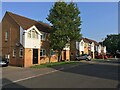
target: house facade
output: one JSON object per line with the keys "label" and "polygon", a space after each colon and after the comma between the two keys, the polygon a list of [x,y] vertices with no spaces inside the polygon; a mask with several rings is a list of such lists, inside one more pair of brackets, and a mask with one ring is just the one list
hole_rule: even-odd
{"label": "house facade", "polygon": [[103,46],[94,40],[93,40],[86,38],[81,37],[81,41],[80,42],[76,42],[76,46],[77,54],[82,55],[83,54],[87,54],[92,55],[90,56],[94,59],[96,55],[99,55],[104,53],[105,55],[106,53],[106,46]]}
{"label": "house facade", "polygon": [[[51,27],[48,25],[44,23],[33,20],[16,14],[14,14],[10,12],[6,12],[6,13],[3,19],[2,20],[2,57],[4,58],[8,58],[9,60],[9,64],[12,65],[18,66],[27,67],[34,65],[39,64],[50,62],[57,62],[58,60],[57,54],[52,50],[50,50],[49,46],[49,42],[48,38],[50,33]],[[69,47],[65,47],[63,51],[62,58],[62,60],[68,60],[69,58],[69,54],[68,56],[69,51]]]}
{"label": "house facade", "polygon": [[83,54],[88,54],[89,52],[89,43],[85,38],[81,37],[81,41],[80,42],[76,42],[76,48],[78,52],[78,54],[82,55]]}

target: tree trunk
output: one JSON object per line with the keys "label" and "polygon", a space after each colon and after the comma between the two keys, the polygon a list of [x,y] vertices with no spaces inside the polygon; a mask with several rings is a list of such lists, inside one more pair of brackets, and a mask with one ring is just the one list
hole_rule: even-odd
{"label": "tree trunk", "polygon": [[50,52],[48,56],[49,58],[49,64],[51,61],[51,57]]}
{"label": "tree trunk", "polygon": [[60,62],[61,61],[62,51],[59,51],[58,54],[58,62]]}
{"label": "tree trunk", "polygon": [[51,61],[51,48],[49,48],[48,51],[49,53],[48,54],[49,62],[48,63],[52,62]]}
{"label": "tree trunk", "polygon": [[76,42],[73,40],[71,40],[70,43],[70,60],[73,61],[75,60],[76,56]]}

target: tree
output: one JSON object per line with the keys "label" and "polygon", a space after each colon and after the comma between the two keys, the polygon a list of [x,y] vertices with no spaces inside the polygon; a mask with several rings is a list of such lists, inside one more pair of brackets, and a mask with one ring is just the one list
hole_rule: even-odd
{"label": "tree", "polygon": [[81,25],[79,13],[80,15],[80,13],[78,9],[77,5],[76,5],[73,3],[68,4],[64,2],[56,2],[52,8],[50,9],[50,13],[47,18],[47,19],[52,25],[52,32],[51,32],[49,40],[50,40],[50,45],[52,49],[53,47],[53,49],[58,51],[59,61],[61,57],[61,53],[66,44],[73,40],[78,40],[80,37],[80,25]]}
{"label": "tree", "polygon": [[79,9],[78,8],[76,3],[75,5],[72,1],[68,6],[68,11],[69,11],[68,15],[69,13],[68,18],[69,18],[68,21],[69,24],[67,25],[69,25],[67,30],[69,30],[67,32],[69,33],[67,34],[69,38],[70,42],[70,55],[73,54],[73,59],[75,59],[76,55],[76,41],[80,41],[80,37],[83,35],[80,34],[81,28],[80,27],[81,23],[81,19],[79,15],[80,13]]}
{"label": "tree", "polygon": [[107,35],[107,36],[103,42],[103,43],[106,47],[107,51],[112,54],[116,54],[115,53],[118,49],[120,52],[120,34],[110,34],[112,35]]}

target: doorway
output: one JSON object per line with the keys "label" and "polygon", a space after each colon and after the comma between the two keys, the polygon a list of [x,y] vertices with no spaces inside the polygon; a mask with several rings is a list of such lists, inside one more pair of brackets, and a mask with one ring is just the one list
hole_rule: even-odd
{"label": "doorway", "polygon": [[33,49],[33,64],[38,64],[38,49]]}

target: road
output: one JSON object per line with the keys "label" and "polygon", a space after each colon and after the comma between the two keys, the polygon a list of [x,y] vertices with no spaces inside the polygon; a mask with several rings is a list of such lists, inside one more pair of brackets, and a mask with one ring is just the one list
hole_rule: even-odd
{"label": "road", "polygon": [[[3,84],[3,88],[116,88],[120,87],[118,83],[119,78],[118,77],[120,74],[117,61],[115,62],[117,63],[113,63],[109,61],[109,62],[106,63],[102,62],[78,62],[78,64],[74,65],[64,65],[56,67],[54,67],[47,69],[47,71],[42,74],[37,73],[33,72],[36,74],[32,74],[32,77],[28,78],[26,78],[22,77],[22,79],[16,80],[13,79],[13,82],[11,78],[11,81],[10,78],[5,75],[6,72],[3,71],[3,75],[7,77],[4,77],[8,83],[4,82]],[[40,72],[41,71],[37,69],[36,72]],[[16,77],[17,77],[17,75],[13,76]],[[26,74],[25,72],[23,75],[23,77],[25,73]],[[23,69],[22,69],[23,71],[25,70]],[[31,71],[27,72],[28,73]],[[4,68],[3,69],[4,71]],[[21,72],[22,74],[22,71]]]}

